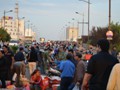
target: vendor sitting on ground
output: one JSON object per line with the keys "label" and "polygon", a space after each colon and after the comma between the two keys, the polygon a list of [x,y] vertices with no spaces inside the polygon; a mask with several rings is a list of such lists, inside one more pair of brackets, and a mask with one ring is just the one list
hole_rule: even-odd
{"label": "vendor sitting on ground", "polygon": [[42,86],[42,79],[40,71],[37,69],[31,74],[30,85],[30,90],[41,90]]}

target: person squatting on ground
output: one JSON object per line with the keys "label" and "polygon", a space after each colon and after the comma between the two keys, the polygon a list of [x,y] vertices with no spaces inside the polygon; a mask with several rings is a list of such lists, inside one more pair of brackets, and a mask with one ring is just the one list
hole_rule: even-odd
{"label": "person squatting on ground", "polygon": [[30,85],[30,90],[41,90],[43,83],[42,84],[42,79],[40,71],[37,69],[31,74]]}
{"label": "person squatting on ground", "polygon": [[[16,72],[16,74],[17,74],[15,82],[15,86],[18,87],[22,87],[22,83],[21,83],[20,79],[25,77],[25,66],[23,62],[15,62],[13,66],[12,74],[12,78]],[[22,77],[21,78],[21,76],[22,76]]]}

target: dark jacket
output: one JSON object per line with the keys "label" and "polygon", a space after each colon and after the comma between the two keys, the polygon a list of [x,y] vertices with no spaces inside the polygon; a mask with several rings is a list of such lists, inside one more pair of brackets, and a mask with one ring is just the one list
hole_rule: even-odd
{"label": "dark jacket", "polygon": [[15,61],[24,61],[25,60],[23,52],[20,51],[16,53],[14,57],[15,59]]}
{"label": "dark jacket", "polygon": [[0,74],[3,72],[7,72],[7,59],[3,56],[4,57],[0,58]]}

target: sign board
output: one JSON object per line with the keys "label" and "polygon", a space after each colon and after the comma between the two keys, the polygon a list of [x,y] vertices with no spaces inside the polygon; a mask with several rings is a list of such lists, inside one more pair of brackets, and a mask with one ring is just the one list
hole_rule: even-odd
{"label": "sign board", "polygon": [[107,40],[112,40],[113,34],[113,32],[109,30],[109,31],[106,32]]}
{"label": "sign board", "polygon": [[44,42],[45,40],[45,38],[40,38],[40,42]]}

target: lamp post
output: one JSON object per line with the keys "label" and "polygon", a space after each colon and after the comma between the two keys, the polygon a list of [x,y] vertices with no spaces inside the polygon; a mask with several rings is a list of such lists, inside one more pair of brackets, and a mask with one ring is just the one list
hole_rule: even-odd
{"label": "lamp post", "polygon": [[110,26],[111,20],[111,0],[109,0],[109,30],[108,28],[109,32],[111,30]]}
{"label": "lamp post", "polygon": [[24,21],[24,40],[25,38],[25,17],[23,17]]}
{"label": "lamp post", "polygon": [[20,32],[19,27],[20,26],[19,23],[20,25],[19,21],[20,19],[24,19],[26,17],[19,18],[18,16],[18,40],[19,38],[19,34],[20,36],[19,30]]}
{"label": "lamp post", "polygon": [[28,21],[28,37],[29,35],[29,23],[30,21],[28,19],[27,23]]}
{"label": "lamp post", "polygon": [[89,34],[91,33],[89,33],[90,21],[90,3],[91,5],[90,0],[87,1],[83,0],[78,0],[81,1],[88,3],[88,42],[89,40]]}
{"label": "lamp post", "polygon": [[72,18],[73,22],[72,34],[72,42],[74,39],[74,20],[76,19]]}
{"label": "lamp post", "polygon": [[13,10],[5,11],[4,9],[4,30],[5,28],[5,14],[11,12],[13,12]]}
{"label": "lamp post", "polygon": [[82,20],[82,34],[81,37],[84,33],[84,23],[85,25],[84,20],[84,13],[82,14],[78,12],[75,13],[81,15],[82,15],[83,19]]}
{"label": "lamp post", "polygon": [[32,28],[33,24],[31,22],[31,38],[32,36]]}
{"label": "lamp post", "polygon": [[71,22],[68,22],[68,30],[67,29],[66,32],[66,40],[70,40],[69,39],[71,40],[71,36],[70,38],[68,31],[69,29],[70,31],[71,26]]}
{"label": "lamp post", "polygon": [[106,33],[107,38],[109,41],[109,43],[111,39],[112,41],[113,33],[111,30],[111,25],[110,27],[111,21],[111,0],[109,0],[109,22],[108,31]]}

